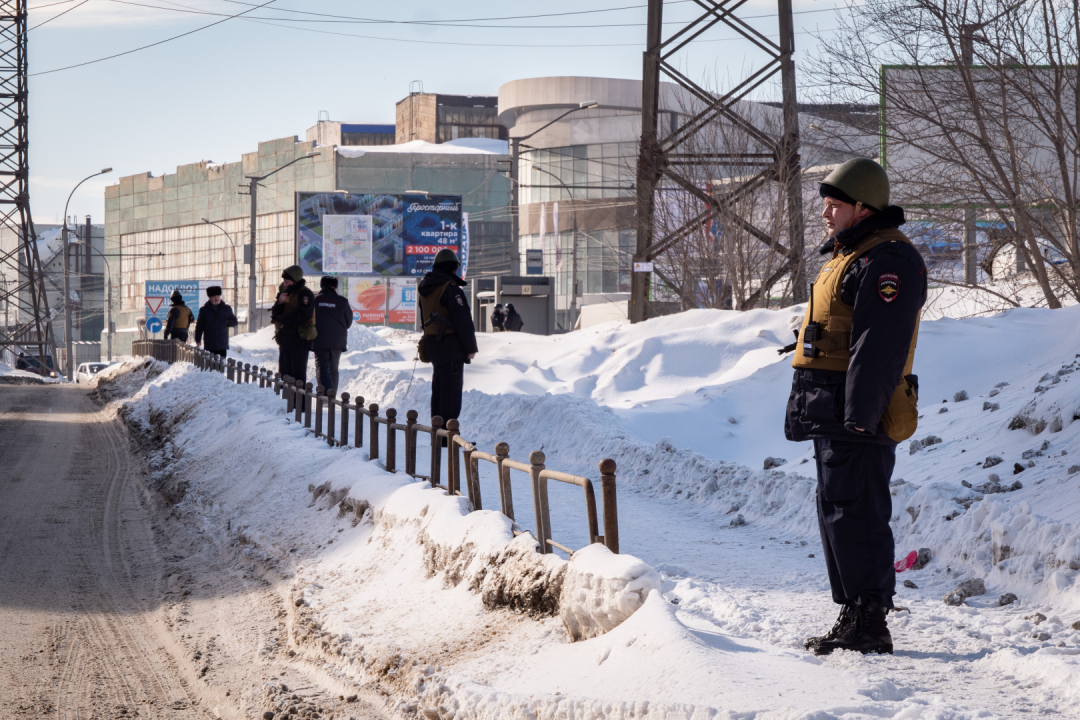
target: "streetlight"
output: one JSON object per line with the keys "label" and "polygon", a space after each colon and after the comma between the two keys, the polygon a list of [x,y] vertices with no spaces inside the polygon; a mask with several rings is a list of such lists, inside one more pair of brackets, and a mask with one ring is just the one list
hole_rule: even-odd
{"label": "streetlight", "polygon": [[[88,244],[90,250],[97,253],[101,257],[105,263],[107,279],[106,318],[105,318],[107,333],[107,360],[111,362],[112,360],[113,322],[111,318],[111,267],[105,254],[93,247],[92,237]],[[82,245],[83,243],[80,239],[69,243],[72,245]]]}
{"label": "streetlight", "polygon": [[257,214],[257,188],[259,182],[303,159],[312,158],[320,155],[320,151],[312,151],[285,164],[263,175],[257,176],[247,176],[249,183],[250,205],[250,244],[249,257],[244,260],[250,260],[248,304],[248,331],[253,333],[257,330],[256,311],[256,261],[257,251],[256,236]]}
{"label": "streetlight", "polygon": [[228,238],[232,246],[232,253],[234,268],[234,290],[233,295],[234,301],[233,305],[234,309],[238,308],[238,269],[235,244],[231,235],[226,230],[216,223],[206,218],[200,218],[204,223],[212,225],[222,231]]}
{"label": "streetlight", "polygon": [[112,171],[111,166],[89,176],[79,182],[72,190],[65,204],[63,229],[62,230],[64,274],[65,342],[66,347],[65,358],[65,375],[68,380],[72,380],[73,360],[72,318],[69,273],[68,232],[67,224],[68,218],[67,212],[70,200],[74,193],[83,183],[92,178]]}
{"label": "streetlight", "polygon": [[[574,112],[598,107],[599,103],[595,101],[583,101],[578,106],[568,110],[556,118],[531,133],[522,137],[514,137],[510,138],[511,148],[511,161],[510,176],[516,179],[518,174],[520,147],[522,142],[536,135]],[[512,207],[511,218],[511,232],[512,236],[511,253],[513,270],[520,273],[519,226],[519,183],[511,183],[511,203]]]}
{"label": "streetlight", "polygon": [[[576,201],[573,195],[560,177],[534,163],[535,169],[556,179],[567,193],[571,202],[573,213],[572,255],[570,291],[571,299],[570,308],[569,331],[573,331],[576,325],[577,315],[576,288],[577,276],[577,251],[578,247],[577,240],[578,231],[577,226]],[[555,231],[558,237],[558,230],[556,226]]]}

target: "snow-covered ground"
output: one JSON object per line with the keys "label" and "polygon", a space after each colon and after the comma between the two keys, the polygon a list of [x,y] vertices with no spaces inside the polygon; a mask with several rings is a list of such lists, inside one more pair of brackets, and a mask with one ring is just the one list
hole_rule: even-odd
{"label": "snow-covered ground", "polygon": [[[404,716],[509,718],[897,717],[1016,717],[1030,712],[1073,716],[1080,696],[1080,475],[1068,472],[1080,463],[1080,387],[1069,382],[1080,365],[1080,308],[1015,310],[990,318],[924,321],[916,357],[923,415],[914,441],[900,445],[893,489],[897,557],[929,547],[930,564],[898,575],[897,613],[889,617],[897,654],[873,657],[844,653],[818,659],[801,650],[802,637],[826,630],[834,618],[816,529],[812,447],[785,441],[781,424],[791,376],[790,357],[777,357],[803,308],[776,311],[692,311],[632,326],[614,323],[563,336],[481,335],[478,359],[467,368],[462,433],[484,450],[506,440],[516,460],[542,447],[548,467],[597,478],[597,463],[606,456],[617,460],[622,567],[613,557],[538,558],[501,514],[488,510],[468,514],[467,501],[387,473],[356,450],[329,449],[286,420],[271,393],[177,365],[154,378],[129,403],[129,418],[158,433],[164,448],[153,460],[160,475],[189,483],[182,507],[214,532],[234,535],[251,553],[279,564],[297,609],[288,646],[342,679],[383,690]],[[342,389],[400,411],[415,407],[425,422],[431,368],[414,362],[415,334],[358,327],[350,331],[350,351],[342,359]],[[571,644],[559,616],[509,611],[505,596],[532,597],[527,590],[506,590],[514,576],[578,578],[591,572],[605,583],[583,584],[610,606],[641,607],[609,633]],[[554,536],[574,548],[587,544],[580,489],[560,486],[551,488]],[[234,339],[232,357],[273,366],[277,352],[266,330]],[[952,607],[942,597],[971,577],[983,580],[987,591]],[[485,508],[498,507],[494,477],[481,481]],[[528,499],[514,495],[520,526],[530,530]],[[762,470],[768,457],[784,460],[778,469]],[[332,504],[342,500],[351,511],[340,516]]]}

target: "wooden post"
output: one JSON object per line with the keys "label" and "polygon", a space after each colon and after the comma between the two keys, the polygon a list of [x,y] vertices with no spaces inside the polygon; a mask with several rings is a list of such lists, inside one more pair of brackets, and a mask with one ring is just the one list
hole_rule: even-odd
{"label": "wooden post", "polygon": [[612,553],[619,553],[619,538],[616,489],[616,462],[609,458],[601,461],[599,465],[602,485],[602,498],[604,521],[604,543]]}
{"label": "wooden post", "polygon": [[[362,447],[364,434],[363,425],[363,408],[364,398],[359,395],[354,401],[356,413],[355,423],[354,440],[353,446],[358,449]],[[347,437],[343,434],[343,438],[347,441]]]}
{"label": "wooden post", "polygon": [[545,454],[541,451],[532,451],[528,459],[531,465],[530,473],[532,484],[534,507],[534,517],[541,553],[546,554],[552,552],[548,543],[550,537],[550,519],[547,494],[547,480],[541,477],[541,473],[545,468]]}
{"label": "wooden post", "polygon": [[316,397],[315,398],[315,411],[314,432],[316,438],[322,437],[323,423],[323,411],[325,399],[325,389],[320,385],[315,388]]}
{"label": "wooden post", "polygon": [[312,396],[313,384],[309,382],[304,385],[304,395],[305,399],[304,406],[304,427],[310,429],[312,421]]}
{"label": "wooden post", "polygon": [[368,443],[370,460],[377,460],[379,456],[379,434],[378,427],[379,425],[377,421],[379,409],[378,404],[373,403],[368,406],[370,427],[370,435]]}
{"label": "wooden post", "polygon": [[286,414],[293,413],[294,399],[293,395],[294,385],[291,376],[281,376],[282,385],[281,388],[281,396],[286,402]]}
{"label": "wooden post", "polygon": [[430,480],[432,487],[440,485],[441,467],[441,439],[437,431],[443,427],[443,420],[441,416],[433,416],[431,420],[432,433],[431,434],[431,457]]}
{"label": "wooden post", "polygon": [[447,483],[448,491],[450,495],[460,494],[460,468],[459,459],[460,455],[458,446],[454,441],[454,437],[458,435],[459,423],[457,419],[451,418],[446,424],[448,434],[447,441],[448,456],[447,465]]}
{"label": "wooden post", "polygon": [[349,404],[350,394],[344,391],[341,395],[341,418],[340,439],[339,446],[344,447],[348,447],[349,431]]}
{"label": "wooden post", "polygon": [[406,450],[405,465],[405,472],[410,475],[415,475],[416,471],[416,432],[414,428],[418,415],[417,410],[408,410],[406,416],[405,446]]}
{"label": "wooden post", "polygon": [[304,403],[304,379],[297,379],[294,384],[294,421],[300,424]]}
{"label": "wooden post", "polygon": [[233,382],[235,377],[235,362],[233,358],[227,358],[227,377],[228,381]]}
{"label": "wooden post", "polygon": [[503,463],[508,457],[509,453],[509,445],[505,442],[499,442],[495,447],[495,453],[497,457],[497,468],[502,510],[503,514],[514,521],[514,513],[509,468],[504,468]]}
{"label": "wooden post", "polygon": [[387,419],[386,456],[385,466],[387,471],[392,473],[396,473],[396,430],[392,427],[396,422],[397,411],[393,408],[388,408],[385,413]]}

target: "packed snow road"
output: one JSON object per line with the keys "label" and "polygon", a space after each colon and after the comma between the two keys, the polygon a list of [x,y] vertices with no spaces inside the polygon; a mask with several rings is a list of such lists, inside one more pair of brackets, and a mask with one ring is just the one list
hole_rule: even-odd
{"label": "packed snow road", "polygon": [[[274,624],[279,613],[265,580],[240,582],[223,568],[204,562],[182,564],[190,545],[166,517],[167,506],[146,489],[143,460],[130,449],[128,433],[112,411],[98,408],[82,388],[56,385],[0,385],[0,553],[0,718],[168,718],[172,720],[261,717],[269,695],[279,695],[282,682],[306,689],[303,701],[331,716],[338,697],[271,657],[258,660],[251,648],[261,631]],[[368,718],[381,716],[353,701],[344,717]],[[214,595],[216,603],[199,604],[199,595]],[[211,631],[211,639],[194,648],[196,640]],[[198,582],[202,593],[185,583]]]}

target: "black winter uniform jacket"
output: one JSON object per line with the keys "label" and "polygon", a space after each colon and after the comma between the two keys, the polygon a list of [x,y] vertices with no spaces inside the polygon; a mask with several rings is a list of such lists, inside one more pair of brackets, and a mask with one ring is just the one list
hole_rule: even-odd
{"label": "black winter uniform jacket", "polygon": [[215,306],[211,301],[207,301],[200,309],[195,329],[195,341],[197,345],[205,341],[204,347],[211,351],[224,351],[229,349],[229,337],[228,328],[237,327],[238,321],[231,307],[223,301]]}
{"label": "black winter uniform jacket", "polygon": [[312,342],[312,350],[336,350],[343,351],[347,350],[347,331],[353,321],[353,311],[347,299],[339,294],[332,288],[324,288],[315,297],[315,319],[317,331],[317,336]]}
{"label": "black winter uniform jacket", "polygon": [[288,303],[276,302],[271,311],[272,322],[279,325],[275,338],[280,348],[297,350],[310,348],[311,341],[301,338],[298,333],[299,326],[310,320],[315,310],[315,302],[314,295],[306,286],[306,282],[302,279],[288,288],[285,292],[292,298],[296,296],[296,306],[290,307]]}
{"label": "black winter uniform jacket", "polygon": [[[854,308],[851,331],[849,368],[846,372],[815,369],[796,369],[785,416],[785,434],[788,440],[801,441],[816,438],[829,438],[885,444],[893,443],[879,423],[901,378],[919,313],[928,293],[926,268],[919,252],[906,242],[879,244],[851,265],[842,283],[841,300]],[[889,206],[886,210],[838,233],[835,241],[842,253],[853,248],[874,230],[900,227],[905,221],[902,207]],[[882,275],[898,275],[897,294],[888,303],[878,291]],[[821,249],[821,254],[832,254],[835,242],[830,238]],[[911,377],[917,391],[917,376]]]}
{"label": "black winter uniform jacket", "polygon": [[[467,299],[460,287],[466,284],[463,280],[449,273],[439,270],[432,270],[425,275],[418,287],[419,294],[426,298],[440,285],[449,282],[442,299],[454,330],[453,334],[444,334],[441,341],[434,335],[424,336],[427,352],[433,365],[441,365],[456,361],[469,362],[468,355],[478,352],[474,323]],[[422,317],[421,322],[427,322],[430,318]]]}

